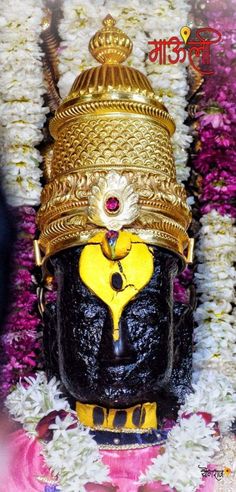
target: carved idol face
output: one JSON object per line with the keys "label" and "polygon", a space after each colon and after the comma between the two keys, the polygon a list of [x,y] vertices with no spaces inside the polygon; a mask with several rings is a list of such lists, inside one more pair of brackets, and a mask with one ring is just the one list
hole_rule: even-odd
{"label": "carved idol face", "polygon": [[[177,182],[171,139],[175,129],[174,121],[156,95],[146,76],[124,63],[132,49],[132,41],[110,21],[92,37],[89,46],[90,52],[100,64],[79,74],[66,98],[59,106],[50,124],[50,131],[55,143],[47,149],[45,159],[46,181],[41,200],[41,207],[38,213],[39,239],[36,243],[44,255],[43,261],[51,261],[58,286],[57,306],[46,306],[44,314],[45,321],[44,342],[49,375],[56,373],[72,396],[80,403],[89,403],[114,409],[134,406],[139,403],[159,403],[164,393],[177,395],[176,386],[181,387],[189,353],[185,350],[183,367],[176,365],[181,359],[182,336],[177,335],[178,321],[173,332],[174,305],[172,289],[180,258],[184,261],[192,255],[187,231],[191,217],[183,186]],[[151,244],[160,244],[162,248]],[[179,385],[175,384],[179,376]]]}
{"label": "carved idol face", "polygon": [[132,243],[131,248],[124,258],[112,260],[107,258],[100,246],[93,243],[84,247],[71,248],[60,253],[52,259],[55,274],[58,285],[57,318],[57,333],[59,366],[60,376],[66,388],[78,401],[110,407],[118,407],[131,406],[137,403],[158,400],[158,394],[167,383],[171,375],[173,360],[173,296],[172,291],[173,279],[177,272],[177,257],[173,254],[154,246],[150,248],[143,243]]}

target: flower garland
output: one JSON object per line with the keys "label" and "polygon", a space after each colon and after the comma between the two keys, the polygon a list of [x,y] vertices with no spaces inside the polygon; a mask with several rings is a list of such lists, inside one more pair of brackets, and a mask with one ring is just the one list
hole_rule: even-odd
{"label": "flower garland", "polygon": [[[209,213],[212,209],[216,210],[221,214],[229,214],[233,217],[236,217],[236,211],[233,202],[234,195],[236,190],[236,167],[235,163],[236,155],[235,141],[236,135],[236,114],[235,95],[236,85],[235,81],[236,71],[235,65],[236,53],[236,48],[232,49],[236,41],[236,36],[235,31],[230,29],[230,25],[225,27],[216,23],[216,28],[222,31],[223,35],[223,44],[215,46],[213,58],[213,66],[217,75],[208,78],[204,86],[204,96],[199,100],[197,113],[198,121],[198,130],[200,138],[200,150],[194,163],[196,170],[199,174],[198,182],[201,193],[199,198],[201,210],[203,214]],[[216,78],[218,85],[216,92]]]}
{"label": "flower garland", "polygon": [[[46,463],[53,472],[53,476],[60,484],[60,490],[64,492],[85,491],[84,485],[89,482],[102,483],[108,481],[108,472],[107,468],[101,461],[99,453],[99,449],[95,441],[89,434],[89,430],[83,427],[78,421],[75,412],[71,410],[69,404],[63,396],[59,388],[60,383],[54,378],[48,382],[45,373],[37,373],[35,378],[33,377],[25,378],[23,385],[20,381],[13,392],[9,394],[6,400],[6,405],[14,419],[22,424],[24,429],[33,437],[37,436],[43,438],[43,452]],[[69,462],[64,458],[69,456]]]}
{"label": "flower garland", "polygon": [[[156,93],[160,95],[164,103],[174,120],[176,125],[176,130],[172,138],[172,142],[176,167],[177,179],[182,182],[187,180],[189,173],[189,168],[186,166],[188,157],[188,151],[192,138],[189,134],[189,127],[184,123],[187,117],[187,113],[186,108],[187,104],[186,97],[188,92],[187,73],[186,67],[188,63],[170,64],[161,65],[157,63],[153,63],[147,58],[145,62],[146,73]],[[149,6],[151,11],[144,28],[147,31],[149,40],[158,39],[168,39],[172,36],[178,36],[182,27],[188,25],[188,14],[190,10],[190,4],[185,0],[172,1],[168,2],[165,0],[158,1],[152,0]]]}
{"label": "flower garland", "polygon": [[[236,276],[234,267],[236,239],[235,234],[236,230],[233,225],[233,219],[227,215],[222,215],[214,209],[201,219],[202,228],[201,229],[196,253],[198,257],[199,263],[195,277],[197,291],[200,295],[200,304],[195,313],[195,319],[197,323],[194,336],[196,349],[193,355],[193,360],[195,372],[194,377],[196,381],[200,371],[209,370],[216,371],[224,377],[224,375],[228,376],[236,388],[236,374],[233,368],[236,369],[235,350],[236,335],[234,326],[235,318],[235,313],[232,308],[232,304],[234,304],[234,288]],[[224,414],[226,417],[227,409],[227,405]]]}
{"label": "flower garland", "polygon": [[42,174],[38,164],[42,161],[39,151],[35,148],[41,141],[43,137],[41,130],[44,124],[47,108],[43,107],[43,95],[45,91],[43,80],[42,61],[42,54],[39,44],[43,12],[42,7],[42,1],[27,0],[23,2],[19,0],[10,0],[1,4],[0,29],[0,60],[1,64],[0,81],[0,95],[2,101],[0,105],[1,119],[0,135],[1,145],[1,157],[4,187],[9,204],[13,206],[32,205],[38,205],[39,203],[41,189],[40,178]]}
{"label": "flower garland", "polygon": [[129,4],[124,0],[117,2],[113,0],[99,0],[96,4],[96,15],[94,15],[94,1],[63,0],[63,17],[59,27],[59,31],[62,41],[59,50],[59,71],[61,76],[58,84],[62,98],[67,95],[75,79],[80,71],[87,69],[98,64],[88,51],[88,43],[93,34],[102,26],[102,21],[108,13],[111,13],[118,22],[120,28],[128,32],[134,43],[133,52],[127,63],[145,72],[144,58],[147,47],[147,42],[144,30],[144,22],[147,17],[146,11],[147,9],[140,0],[132,0]]}
{"label": "flower garland", "polygon": [[216,451],[218,451],[218,443],[214,428],[213,422],[207,424],[202,415],[193,414],[186,418],[182,418],[169,434],[165,448],[165,453],[156,458],[146,474],[141,476],[141,483],[159,480],[173,488],[179,492],[192,492],[197,490],[199,485],[202,481],[202,476],[200,468],[211,462]]}
{"label": "flower garland", "polygon": [[[201,262],[196,276],[198,291],[201,295],[202,302],[197,311],[196,318],[199,324],[195,331],[196,351],[194,357],[194,393],[188,396],[184,405],[180,410],[178,423],[170,433],[166,445],[165,453],[157,458],[141,481],[158,480],[177,488],[178,492],[193,492],[201,481],[201,473],[196,464],[203,466],[209,464],[218,446],[218,439],[215,429],[214,422],[218,421],[222,432],[227,432],[235,415],[235,382],[229,378],[229,370],[232,359],[232,341],[228,330],[233,320],[233,314],[231,310],[232,298],[224,304],[220,303],[222,296],[222,284],[231,287],[234,279],[232,268],[232,238],[233,230],[232,221],[229,216],[221,216],[220,211],[232,211],[224,202],[225,198],[231,197],[232,189],[229,174],[223,175],[218,173],[206,178],[206,185],[213,182],[213,188],[222,187],[222,181],[228,192],[224,189],[219,198],[219,192],[214,202],[217,206],[210,206],[213,210],[202,219],[202,227],[198,248],[198,255]],[[66,445],[66,435],[64,431],[73,425],[73,419],[65,422],[64,427],[58,419],[54,428],[62,438],[57,453],[64,452]],[[200,111],[198,117],[205,117],[202,124],[202,128],[207,127],[210,136],[214,141],[214,134],[212,130],[222,119],[206,118]],[[59,474],[76,473],[64,468],[64,462],[57,468],[49,453],[49,466]],[[202,211],[209,212],[207,201],[209,194],[201,194]],[[215,342],[215,331],[217,331],[217,342],[213,346],[214,354],[211,350],[211,342]],[[212,414],[212,423],[209,416],[198,410],[203,409]],[[226,344],[221,332],[222,328],[227,331]],[[209,296],[208,291],[214,286],[214,296]],[[219,142],[226,144],[226,138],[219,137]],[[204,323],[208,330],[206,336],[203,327]],[[228,124],[227,119],[223,118],[223,125]],[[223,256],[226,252],[226,261],[221,261]],[[74,450],[74,455],[78,458],[78,450]],[[211,392],[211,398],[209,402],[209,387]],[[54,453],[54,446],[51,441],[52,452]],[[209,288],[208,282],[210,274],[211,279]],[[233,115],[233,104],[230,109]],[[228,147],[231,142],[228,136]],[[208,162],[212,159],[209,153]],[[213,241],[216,237],[216,248]],[[217,264],[220,260],[219,269]],[[71,489],[64,489],[69,492]],[[229,293],[229,288],[225,292]],[[210,130],[208,125],[212,126]]]}
{"label": "flower garland", "polygon": [[42,174],[39,165],[42,160],[39,152],[35,147],[41,142],[43,135],[41,130],[44,124],[47,108],[43,107],[43,95],[45,91],[43,80],[42,53],[39,46],[42,20],[43,16],[43,1],[27,0],[23,2],[10,0],[2,5],[0,20],[0,59],[2,63],[2,69],[0,74],[1,112],[1,162],[4,188],[9,203],[15,207],[13,214],[16,218],[17,240],[14,246],[13,270],[10,278],[12,302],[10,306],[11,311],[5,324],[4,334],[1,338],[2,363],[1,372],[1,396],[6,395],[12,385],[18,381],[20,376],[30,374],[40,364],[37,360],[40,347],[38,328],[40,321],[37,308],[36,283],[32,276],[34,266],[33,249],[32,242],[36,232],[35,217],[35,209],[23,205],[38,205],[41,189],[40,178]]}
{"label": "flower garland", "polygon": [[[204,98],[200,100],[201,110],[197,114],[199,121],[200,152],[194,164],[202,172],[200,201],[202,213],[206,213],[200,221],[202,225],[196,251],[199,263],[195,276],[197,291],[200,295],[200,304],[196,311],[195,318],[198,324],[194,332],[195,350],[193,356],[193,392],[186,399],[185,403],[179,412],[179,421],[168,437],[165,454],[155,459],[142,481],[146,482],[154,479],[167,483],[181,492],[193,492],[202,480],[196,465],[199,461],[195,455],[193,463],[191,454],[195,447],[194,425],[188,443],[192,452],[186,454],[186,448],[182,450],[181,441],[185,438],[182,434],[182,418],[185,412],[198,412],[200,408],[210,413],[223,434],[227,432],[235,418],[236,394],[236,379],[234,370],[235,364],[235,335],[233,327],[235,316],[232,306],[234,299],[235,270],[232,268],[235,257],[235,231],[232,217],[220,213],[233,212],[231,201],[235,189],[227,171],[231,168],[233,150],[228,147],[232,144],[231,136],[235,131],[235,112],[236,106],[233,100],[233,89],[235,82],[235,64],[232,64],[232,54],[228,47],[233,45],[235,35],[226,22],[217,3],[210,8],[209,18],[214,24],[213,11],[216,12],[215,27],[222,29],[222,22],[226,32],[224,39],[224,47],[217,47],[218,54],[228,53],[224,63],[219,64],[219,57],[214,56],[216,77],[206,80],[204,87]],[[201,467],[210,463],[210,453],[207,457],[201,449]],[[219,108],[216,113],[206,112],[212,103]],[[189,471],[194,468],[194,476],[186,481],[183,477],[189,476]],[[212,435],[210,449],[213,450],[213,443],[217,437]],[[218,15],[221,23],[219,27],[217,21]],[[208,203],[209,198],[213,202]]]}
{"label": "flower garland", "polygon": [[199,370],[210,368],[218,370],[221,374],[229,377],[236,390],[236,381],[233,369],[236,363],[235,358],[235,336],[234,331],[235,313],[233,306],[235,302],[234,289],[236,275],[233,266],[235,258],[235,229],[233,225],[233,219],[236,215],[233,199],[236,189],[235,145],[236,131],[236,106],[235,101],[236,53],[235,46],[236,36],[234,28],[236,19],[236,13],[229,0],[219,5],[215,0],[207,5],[206,16],[206,23],[213,22],[214,26],[222,33],[223,42],[215,47],[212,59],[215,76],[207,78],[204,87],[204,94],[199,103],[199,109],[197,113],[200,148],[193,165],[200,174],[198,180],[200,187],[199,201],[201,210],[204,215],[201,221],[202,227],[197,248],[197,255],[200,263],[195,278],[201,303],[196,312],[195,316],[198,326],[195,331],[195,341],[197,350],[194,355],[195,380],[198,376]]}
{"label": "flower garland", "polygon": [[32,271],[34,267],[34,258],[32,244],[36,232],[35,217],[36,214],[34,209],[30,207],[20,207],[14,211],[16,220],[17,234],[17,239],[14,246],[13,265],[10,281],[11,287],[10,291],[11,297],[11,302],[9,308],[9,314],[6,321],[1,339],[2,360],[6,363],[1,367],[1,383],[0,392],[2,396],[6,395],[13,384],[17,382],[19,378],[33,372],[39,364],[38,360],[38,354],[41,347],[38,330],[40,323],[40,319],[37,310],[37,299],[35,282],[32,276]]}
{"label": "flower garland", "polygon": [[95,66],[96,62],[88,52],[88,41],[101,24],[106,14],[111,13],[117,21],[119,28],[128,33],[133,42],[134,48],[128,63],[148,75],[155,90],[162,97],[163,101],[176,123],[176,131],[173,137],[173,147],[177,173],[177,178],[181,181],[186,180],[189,174],[189,170],[186,166],[187,156],[187,150],[192,140],[188,127],[184,124],[187,114],[185,109],[187,105],[186,96],[188,89],[186,65],[160,65],[149,62],[147,58],[148,40],[159,36],[168,38],[173,35],[178,35],[182,26],[187,24],[187,15],[190,8],[185,0],[172,1],[164,0],[151,0],[148,5],[140,0],[125,1],[103,0],[96,1],[96,15],[94,15],[94,1],[65,0],[63,4],[63,17],[59,29],[62,40],[59,51],[59,69],[61,76],[58,84],[62,98],[67,95],[79,71]]}
{"label": "flower garland", "polygon": [[[62,395],[59,388],[60,384],[55,378],[48,382],[45,373],[37,373],[35,378],[31,377],[17,384],[16,389],[6,398],[6,405],[13,418],[22,424],[24,429],[32,436],[42,439],[44,456],[47,466],[51,468],[54,479],[60,483],[61,492],[74,492],[75,489],[82,492],[87,482],[104,483],[109,479],[107,467],[102,463],[97,444],[89,434],[89,429],[85,429],[78,421],[75,412],[71,410],[66,400]],[[179,483],[184,485],[186,491],[194,490],[198,484],[199,478],[194,471],[196,463],[202,465],[204,458],[207,462],[218,449],[217,440],[211,438],[215,435],[214,425],[209,414],[200,412],[194,415],[184,415],[180,423],[180,428],[175,427],[168,442],[165,454],[161,456],[160,465],[166,469],[171,468],[174,478],[167,483],[171,485],[176,483],[175,466],[177,457],[176,453],[181,453],[182,464],[178,478]],[[192,468],[188,469],[190,462],[188,453],[182,451],[191,443],[191,462]],[[70,456],[70,463],[66,463],[65,456]],[[183,475],[184,465],[187,473]],[[200,468],[197,474],[201,476]]]}

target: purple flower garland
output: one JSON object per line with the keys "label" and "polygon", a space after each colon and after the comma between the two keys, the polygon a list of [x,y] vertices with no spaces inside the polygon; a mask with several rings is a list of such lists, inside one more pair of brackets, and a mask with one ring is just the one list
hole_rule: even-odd
{"label": "purple flower garland", "polygon": [[[201,97],[198,103],[198,110],[196,114],[197,122],[197,141],[195,145],[197,153],[196,158],[192,161],[192,166],[198,174],[197,182],[198,188],[199,210],[202,216],[214,209],[223,215],[228,214],[235,218],[236,214],[235,200],[236,194],[236,105],[235,101],[236,87],[236,0],[227,1],[209,0],[204,0],[195,4],[193,11],[194,26],[209,26],[218,30],[222,33],[222,41],[211,49],[211,65],[215,75],[206,76],[201,91]],[[193,274],[192,270],[188,268],[174,281],[174,300],[188,304],[189,300],[189,286],[192,282]]]}
{"label": "purple flower garland", "polygon": [[200,18],[202,23],[202,14],[204,10],[205,24],[220,31],[222,35],[222,39],[220,43],[211,48],[211,65],[214,71],[214,75],[206,76],[201,92],[202,96],[199,101],[197,115],[198,137],[199,141],[197,146],[198,152],[193,164],[199,175],[198,179],[200,210],[203,215],[213,210],[217,210],[221,215],[228,214],[236,218],[236,209],[233,203],[233,199],[236,195],[236,104],[235,100],[236,86],[236,32],[235,28],[236,18],[236,0],[221,1],[217,0],[208,1],[197,4],[195,14],[195,19]]}
{"label": "purple flower garland", "polygon": [[37,308],[36,284],[32,275],[34,267],[33,240],[36,230],[35,218],[36,212],[32,207],[20,207],[13,210],[16,218],[17,238],[14,248],[13,257],[13,270],[10,280],[11,285],[10,290],[10,300],[9,313],[6,320],[1,341],[1,348],[5,364],[2,368],[1,373],[1,396],[4,397],[12,386],[18,381],[20,377],[28,375],[39,367],[39,351],[41,347],[38,330],[40,323],[40,319]]}

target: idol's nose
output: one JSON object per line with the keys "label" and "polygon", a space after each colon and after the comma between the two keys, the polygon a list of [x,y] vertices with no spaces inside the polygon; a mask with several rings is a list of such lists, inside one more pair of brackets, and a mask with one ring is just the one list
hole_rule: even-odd
{"label": "idol's nose", "polygon": [[129,346],[122,336],[121,338],[120,336],[119,340],[113,343],[113,354],[114,352],[113,364],[120,364],[118,365],[126,364],[130,364],[136,362],[136,358],[134,350]]}
{"label": "idol's nose", "polygon": [[133,364],[136,360],[136,356],[135,352],[130,343],[129,338],[128,328],[126,324],[125,320],[120,321],[119,326],[119,337],[117,341],[114,341],[112,334],[112,329],[110,315],[106,322],[106,327],[103,333],[102,348],[101,352],[103,353],[102,359],[102,363],[109,366],[116,365]]}

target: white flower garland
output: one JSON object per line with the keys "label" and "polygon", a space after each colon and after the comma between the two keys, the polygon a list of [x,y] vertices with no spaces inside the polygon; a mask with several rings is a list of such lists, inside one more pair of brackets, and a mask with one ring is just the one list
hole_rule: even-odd
{"label": "white flower garland", "polygon": [[15,419],[23,424],[24,429],[28,431],[32,435],[37,436],[35,428],[40,419],[41,419],[52,410],[64,410],[69,411],[70,407],[65,398],[63,398],[59,388],[60,384],[53,377],[47,384],[47,378],[43,372],[38,372],[36,378],[32,377],[24,378],[25,385],[20,382],[17,384],[15,389],[7,396],[6,405]]}
{"label": "white flower garland", "polygon": [[213,211],[202,217],[201,221],[202,225],[196,251],[199,264],[195,278],[198,293],[200,294],[200,299],[201,303],[195,313],[195,319],[198,324],[194,334],[196,349],[194,356],[195,380],[197,379],[198,371],[204,369],[215,368],[226,375],[230,377],[236,388],[236,348],[235,344],[236,340],[235,326],[236,316],[236,312],[232,309],[235,299],[234,290],[236,275],[233,265],[236,258],[236,248],[235,229],[232,218],[226,215],[222,216],[217,211]]}
{"label": "white flower garland", "polygon": [[[220,444],[214,428],[214,423],[218,423],[223,436],[228,431],[235,416],[236,400],[235,385],[235,377],[231,378],[229,368],[235,367],[235,358],[233,360],[235,337],[231,327],[235,317],[230,311],[231,302],[233,302],[232,289],[235,279],[235,274],[232,268],[234,258],[235,242],[233,223],[231,218],[212,211],[201,219],[202,227],[198,244],[197,253],[200,262],[196,276],[197,280],[197,288],[203,302],[196,312],[196,319],[204,323],[204,329],[200,323],[194,333],[196,348],[194,355],[193,393],[189,394],[180,410],[177,424],[169,433],[165,448],[165,453],[157,457],[144,475],[140,476],[140,482],[158,481],[176,488],[180,492],[195,492],[202,480],[200,467],[205,467],[212,462]],[[74,420],[69,416],[64,420],[57,418],[54,427],[54,435],[52,441],[44,445],[44,453],[47,464],[59,478],[63,492],[72,492],[71,483],[78,485],[78,490],[84,490],[83,486],[95,476],[99,483],[107,479],[106,471],[100,460],[98,448],[86,430],[79,423],[75,429],[67,430]],[[39,373],[35,381],[33,377],[26,380],[30,386],[26,389],[19,383],[16,390],[11,393],[7,399],[7,407],[16,420],[20,421],[25,429],[34,435],[37,422],[51,411],[63,409],[69,412],[69,405],[61,396],[58,385],[54,379],[47,384],[45,375]],[[212,414],[212,423],[205,422],[203,411]],[[64,459],[69,453],[72,458],[69,464]],[[225,299],[222,304],[222,289]],[[78,470],[83,470],[82,475]]]}
{"label": "white flower garland", "polygon": [[92,35],[97,31],[106,15],[110,12],[118,23],[118,27],[125,31],[131,38],[134,46],[132,54],[128,61],[128,65],[131,65],[140,70],[148,76],[156,92],[162,97],[163,101],[176,123],[176,131],[172,139],[178,181],[183,181],[188,178],[189,170],[186,166],[187,158],[187,151],[192,139],[190,135],[188,126],[184,124],[187,114],[185,109],[187,105],[186,96],[188,90],[186,64],[164,65],[149,62],[147,58],[148,48],[148,40],[156,38],[168,38],[174,35],[178,36],[181,28],[187,24],[187,16],[190,8],[186,0],[152,0],[147,4],[140,0],[122,0],[118,2],[113,0],[99,0],[96,4],[96,16],[94,13],[95,1],[64,0],[63,7],[63,17],[59,30],[62,41],[60,48],[59,69],[61,76],[59,83],[60,93],[63,98],[67,95],[78,73],[83,70],[96,65],[96,62],[88,52],[88,42]]}
{"label": "white flower garland", "polygon": [[[176,126],[176,130],[172,138],[177,178],[181,182],[187,180],[189,173],[189,169],[186,165],[188,157],[187,151],[193,138],[189,134],[189,127],[184,122],[187,117],[187,113],[186,109],[187,103],[186,96],[188,92],[187,73],[186,67],[188,64],[187,60],[183,63],[161,65],[157,62],[152,64],[147,57],[145,65],[146,73],[155,91],[162,99],[169,112],[174,119]],[[150,41],[154,39],[168,39],[172,36],[180,36],[180,29],[184,26],[188,25],[188,14],[190,10],[190,4],[185,0],[173,0],[169,1],[163,0],[150,0],[149,7],[150,14],[144,27],[148,35]]]}
{"label": "white flower garland", "polygon": [[[198,325],[194,331],[195,349],[193,356],[193,393],[189,394],[179,412],[179,418],[185,412],[189,413],[201,411],[210,413],[217,423],[223,436],[229,429],[236,416],[236,361],[235,334],[233,327],[235,320],[235,311],[231,310],[234,297],[235,271],[232,266],[235,259],[235,230],[231,217],[219,215],[215,210],[202,217],[201,222],[202,226],[197,247],[197,254],[199,262],[196,278],[197,288],[202,302],[196,311],[195,317]],[[210,463],[213,453],[217,448],[217,438],[214,434],[210,435],[209,426],[205,426],[205,431],[200,436],[192,416],[192,430],[188,443],[188,449],[184,446],[183,435],[183,419],[181,419],[169,434],[164,455],[157,457],[141,481],[160,480],[173,486],[180,492],[194,492],[202,479],[198,465],[205,467]],[[208,454],[206,452],[204,440],[207,439]],[[199,459],[195,456],[194,449],[199,451]],[[192,454],[196,458],[192,462]],[[186,476],[190,479],[185,481]]]}
{"label": "white flower garland", "polygon": [[213,424],[206,425],[202,417],[198,415],[193,415],[188,419],[181,419],[178,425],[177,424],[169,434],[165,448],[165,453],[159,456],[154,460],[154,464],[150,466],[148,472],[144,475],[142,475],[140,481],[143,483],[159,480],[173,488],[175,487],[178,492],[195,492],[202,480],[201,470],[198,466],[202,467],[211,462],[215,452],[219,449],[217,440],[214,436]]}
{"label": "white flower garland", "polygon": [[[195,350],[193,354],[193,378],[195,393],[188,396],[188,409],[194,411],[200,400],[204,401],[206,410],[213,414],[219,425],[222,432],[227,432],[236,414],[236,338],[235,329],[236,313],[232,306],[235,302],[234,290],[236,278],[236,273],[233,266],[236,258],[236,230],[233,224],[233,219],[229,216],[220,214],[214,210],[202,217],[201,222],[202,226],[196,252],[199,262],[197,271],[195,275],[197,291],[200,295],[201,305],[196,309],[195,318],[198,324],[194,332]],[[212,396],[209,400],[209,391]],[[200,387],[200,391],[195,390]]]}
{"label": "white flower garland", "polygon": [[48,428],[53,430],[53,439],[47,443],[43,443],[43,452],[46,463],[53,473],[53,475],[59,482],[61,492],[85,492],[84,485],[89,482],[102,483],[108,480],[107,468],[101,461],[98,447],[95,441],[89,434],[89,430],[85,428],[77,421],[75,428],[68,429],[75,421],[73,417],[76,413],[71,410],[69,405],[65,398],[63,398],[59,388],[60,383],[54,378],[47,382],[46,375],[42,372],[38,372],[35,377],[25,378],[23,385],[20,381],[16,387],[6,400],[6,405],[10,413],[16,421],[20,422],[25,430],[32,436],[37,436],[36,427],[38,422],[45,416],[54,410],[64,410],[69,412],[64,420],[56,416],[55,424],[51,424]]}
{"label": "white flower garland", "polygon": [[9,0],[1,3],[0,22],[0,61],[1,65],[0,78],[0,94],[1,102],[0,107],[1,121],[0,134],[2,171],[5,191],[9,202],[12,206],[31,205],[38,205],[41,190],[40,179],[42,173],[39,168],[41,157],[35,146],[39,144],[43,137],[41,130],[44,124],[47,108],[43,107],[43,95],[45,91],[43,79],[42,63],[41,58],[42,54],[39,43],[43,13],[41,0]]}
{"label": "white flower garland", "polygon": [[[62,4],[63,16],[59,28],[59,33],[62,40],[59,50],[59,65],[60,79],[58,85],[61,97],[64,98],[68,93],[73,83],[79,72],[97,64],[94,59],[90,54],[88,50],[88,40],[91,36],[91,29],[95,24],[95,20],[93,4],[90,0],[82,3],[76,0],[64,0]],[[102,18],[99,18],[100,8],[103,4],[103,0],[98,0],[97,4],[96,19],[99,24]]]}

